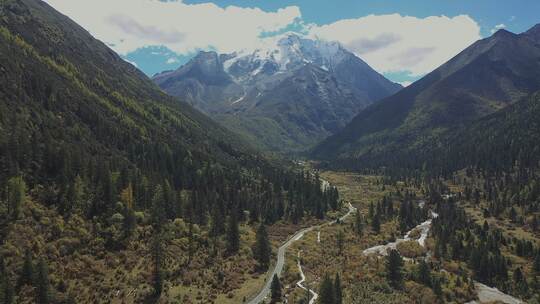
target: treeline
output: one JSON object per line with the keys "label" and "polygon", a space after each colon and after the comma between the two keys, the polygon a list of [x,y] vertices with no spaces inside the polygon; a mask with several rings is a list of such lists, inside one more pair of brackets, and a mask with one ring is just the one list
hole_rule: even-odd
{"label": "treeline", "polygon": [[439,215],[433,222],[432,230],[435,241],[434,256],[440,259],[457,260],[465,262],[472,271],[472,275],[474,279],[490,286],[494,286],[505,292],[513,294],[526,299],[534,294],[529,292],[540,288],[538,281],[539,271],[535,270],[529,277],[520,266],[512,265],[511,261],[503,253],[504,247],[513,250],[515,254],[529,259],[531,265],[537,258],[540,265],[539,250],[528,241],[505,237],[500,229],[490,227],[486,220],[482,226],[468,218],[465,212],[456,202],[455,198],[451,197],[443,202],[437,204],[437,211]]}
{"label": "treeline", "polygon": [[[441,133],[434,133],[423,138],[419,138],[416,144],[407,149],[401,149],[397,152],[393,149],[386,148],[377,153],[366,153],[354,157],[344,156],[335,160],[328,164],[333,167],[345,168],[349,170],[385,172],[385,175],[422,178],[429,177],[451,177],[456,171],[468,168],[491,175],[522,170],[537,170],[540,165],[540,126],[537,121],[540,114],[540,93],[536,93],[504,109],[486,117],[456,129],[447,130]],[[371,143],[372,147],[385,146],[389,142],[384,141]]]}
{"label": "treeline", "polygon": [[[0,255],[0,303],[7,304],[17,303],[15,295],[20,293],[23,288],[28,287],[33,288],[34,299],[34,303],[42,304],[57,303],[62,303],[69,304],[76,303],[72,295],[68,295],[64,298],[60,299],[55,299],[50,284],[48,276],[48,267],[46,261],[41,258],[35,263],[31,251],[26,250],[24,257],[24,261],[17,277],[12,279],[12,275],[7,268],[4,260]],[[66,285],[62,280],[59,287],[62,291],[66,292]]]}
{"label": "treeline", "polygon": [[[129,195],[131,208],[136,211],[149,209],[152,205],[152,199],[159,190],[163,192],[167,220],[182,217],[200,225],[207,225],[211,218],[220,219],[233,213],[242,216],[244,210],[248,210],[251,222],[262,220],[268,224],[284,219],[296,222],[305,215],[312,215],[322,219],[326,211],[338,208],[338,194],[335,188],[322,189],[320,179],[307,173],[297,173],[272,166],[262,159],[243,167],[226,167],[210,159],[202,159],[180,148],[164,143],[134,143],[126,156],[97,154],[68,143],[61,143],[40,131],[32,131],[16,123],[9,131],[7,141],[0,141],[0,184],[7,185],[0,190],[2,202],[7,203],[14,182],[24,179],[34,198],[50,206],[56,207],[60,213],[67,216],[72,213],[78,213],[90,218],[108,218],[118,211],[117,202],[126,203],[122,195]],[[8,183],[13,176],[17,178]]]}
{"label": "treeline", "polygon": [[[414,227],[427,218],[427,210],[418,205],[416,194],[415,193],[407,190],[403,192],[399,190],[394,193],[387,194],[380,200],[375,203],[377,204],[370,203],[368,211],[368,218],[372,229],[375,233],[379,233],[381,224],[395,219],[397,218],[401,232],[403,233]],[[361,216],[357,213],[355,226],[355,230],[360,231],[363,226]],[[395,206],[394,199],[400,200],[399,207]]]}

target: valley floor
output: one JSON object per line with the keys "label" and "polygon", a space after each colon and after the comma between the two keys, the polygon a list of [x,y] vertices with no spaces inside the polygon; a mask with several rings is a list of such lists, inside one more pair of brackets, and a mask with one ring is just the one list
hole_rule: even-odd
{"label": "valley floor", "polygon": [[[423,303],[488,303],[497,302],[514,304],[522,302],[518,299],[488,286],[474,281],[467,273],[467,265],[458,262],[443,260],[433,257],[435,241],[430,233],[431,219],[421,223],[407,233],[405,239],[396,244],[391,242],[397,238],[404,238],[396,218],[383,223],[378,233],[373,232],[366,219],[363,232],[359,234],[355,227],[355,215],[333,225],[316,226],[302,233],[302,237],[288,247],[284,271],[282,278],[288,303],[318,303],[321,279],[326,275],[333,277],[336,273],[340,275],[344,294],[343,303]],[[369,218],[371,204],[390,196],[400,204],[396,193],[410,192],[416,197],[415,202],[426,208],[435,208],[426,205],[422,190],[400,182],[392,186],[385,185],[381,176],[365,176],[352,173],[332,172],[322,172],[321,177],[337,187],[343,200],[358,209],[364,218]],[[376,245],[387,244],[398,250],[405,260],[403,268],[404,278],[402,288],[396,289],[390,286],[385,275],[386,257],[386,249]],[[431,269],[431,277],[439,283],[438,287],[420,282],[416,277],[418,262],[426,259]],[[434,218],[438,215],[431,211],[429,217]]]}

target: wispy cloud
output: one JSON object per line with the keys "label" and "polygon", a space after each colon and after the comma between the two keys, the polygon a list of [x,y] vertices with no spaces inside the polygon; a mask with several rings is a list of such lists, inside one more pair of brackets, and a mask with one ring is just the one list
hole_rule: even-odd
{"label": "wispy cloud", "polygon": [[394,33],[381,33],[381,34],[371,39],[369,38],[360,38],[356,40],[351,41],[348,45],[351,49],[353,49],[359,54],[364,54],[379,50],[388,47],[393,44],[399,41],[401,38],[398,34]]}
{"label": "wispy cloud", "polygon": [[132,36],[136,39],[152,40],[158,43],[167,44],[172,44],[181,43],[185,38],[185,34],[177,30],[173,30],[167,31],[156,27],[152,25],[143,25],[130,17],[121,15],[115,15],[107,17],[107,21],[112,25],[127,35]]}
{"label": "wispy cloud", "polygon": [[498,24],[494,26],[491,30],[491,32],[492,34],[496,32],[501,29],[505,29],[507,26],[505,24],[501,23],[502,24]]}

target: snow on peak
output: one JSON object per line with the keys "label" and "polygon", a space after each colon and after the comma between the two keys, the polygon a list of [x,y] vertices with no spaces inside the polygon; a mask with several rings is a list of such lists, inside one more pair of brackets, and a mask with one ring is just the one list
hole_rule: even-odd
{"label": "snow on peak", "polygon": [[301,37],[293,33],[288,33],[273,41],[264,48],[257,49],[253,51],[242,51],[231,54],[224,63],[224,69],[237,78],[246,78],[253,77],[261,73],[272,74],[294,69],[309,64],[313,64],[325,70],[330,70],[344,58],[350,54],[337,42],[331,42],[315,39],[316,40]]}

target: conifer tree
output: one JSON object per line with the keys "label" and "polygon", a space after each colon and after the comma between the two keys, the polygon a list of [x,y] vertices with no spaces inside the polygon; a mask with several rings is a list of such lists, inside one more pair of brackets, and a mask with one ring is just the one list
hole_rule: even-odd
{"label": "conifer tree", "polygon": [[50,286],[48,274],[47,266],[43,259],[40,259],[38,263],[37,269],[36,280],[36,302],[39,304],[47,304],[51,303]]}
{"label": "conifer tree", "polygon": [[364,224],[363,222],[363,218],[361,214],[359,209],[356,210],[355,224],[354,225],[355,231],[360,237],[363,233]]}
{"label": "conifer tree", "polygon": [[212,211],[211,225],[210,230],[210,236],[215,237],[222,235],[225,230],[224,223],[224,216],[221,212],[221,208],[214,208]]}
{"label": "conifer tree", "polygon": [[520,295],[524,296],[527,294],[528,290],[528,284],[525,277],[524,277],[520,267],[519,269],[519,267],[514,270],[513,276],[514,284],[514,288]]}
{"label": "conifer tree", "polygon": [[9,277],[5,277],[2,283],[3,299],[3,304],[10,304],[14,303],[14,292],[13,288],[9,279]]}
{"label": "conifer tree", "polygon": [[374,215],[371,223],[372,229],[375,233],[379,233],[380,231],[380,217],[379,213],[375,213]]}
{"label": "conifer tree", "polygon": [[533,270],[538,274],[540,274],[540,252],[537,252],[537,254],[535,256],[533,264]]}
{"label": "conifer tree", "polygon": [[334,285],[331,279],[328,274],[325,274],[321,282],[319,290],[319,303],[322,304],[335,304],[335,296]]}
{"label": "conifer tree", "polygon": [[232,212],[228,219],[226,240],[227,252],[227,253],[232,255],[237,253],[240,247],[240,243],[239,226],[238,224],[236,212]]}
{"label": "conifer tree", "polygon": [[154,234],[154,237],[152,241],[151,247],[152,253],[151,251],[153,266],[153,272],[152,283],[154,295],[157,299],[160,297],[163,290],[163,271],[162,273],[163,255],[162,238],[160,233],[156,231]]}
{"label": "conifer tree", "polygon": [[421,260],[418,264],[416,272],[417,281],[429,287],[431,286],[431,273],[429,267],[425,261]]}
{"label": "conifer tree", "polygon": [[165,214],[164,201],[164,196],[163,189],[161,185],[157,185],[154,192],[152,199],[151,218],[154,229],[159,233],[161,230],[164,222],[166,218]]}
{"label": "conifer tree", "polygon": [[342,304],[343,302],[343,294],[340,277],[338,273],[336,273],[334,282],[335,300],[335,304]]}
{"label": "conifer tree", "polygon": [[253,249],[254,256],[258,263],[259,269],[266,271],[270,264],[271,248],[266,228],[264,224],[265,223],[261,223],[256,233],[256,242]]}
{"label": "conifer tree", "polygon": [[344,234],[342,230],[339,230],[336,236],[336,243],[338,250],[339,255],[341,255],[343,254],[344,246]]}
{"label": "conifer tree", "polygon": [[394,249],[392,249],[386,258],[385,269],[386,267],[386,275],[387,279],[391,286],[399,290],[402,286],[403,281],[403,277],[402,268],[404,263],[402,258],[398,251]]}
{"label": "conifer tree", "polygon": [[135,215],[133,210],[134,206],[134,200],[133,187],[131,183],[128,183],[128,185],[125,189],[121,191],[120,198],[124,206],[123,216],[124,216],[123,224],[124,236],[126,237],[130,237],[135,229],[136,223]]}
{"label": "conifer tree", "polygon": [[277,275],[278,274],[274,274],[271,285],[271,303],[273,303],[280,302],[282,297],[282,289],[280,281]]}
{"label": "conifer tree", "polygon": [[17,176],[19,177],[14,177],[9,179],[7,183],[8,193],[7,201],[8,203],[8,212],[12,220],[13,219],[18,219],[20,215],[21,207],[22,203],[26,200],[26,184],[22,178],[23,177]]}
{"label": "conifer tree", "polygon": [[0,255],[0,294],[3,296],[0,299],[4,304],[12,304],[14,299],[14,291],[12,286],[11,285],[10,279],[3,259]]}
{"label": "conifer tree", "polygon": [[18,288],[19,288],[24,285],[30,285],[33,283],[34,279],[34,267],[32,259],[32,255],[31,251],[27,249],[25,252],[25,255],[21,273],[19,279],[18,284]]}

